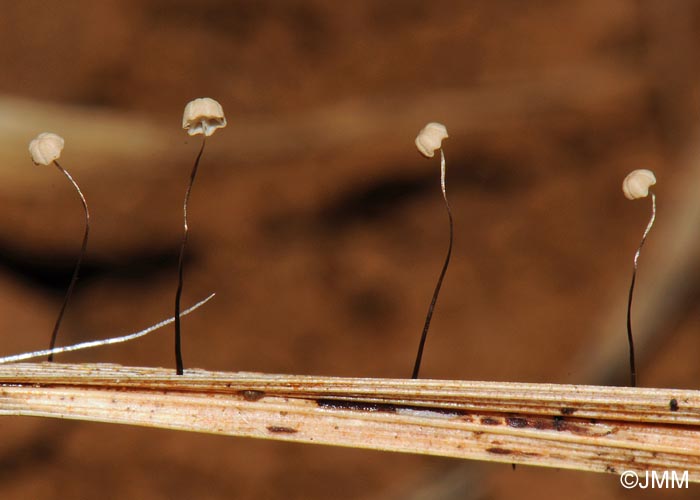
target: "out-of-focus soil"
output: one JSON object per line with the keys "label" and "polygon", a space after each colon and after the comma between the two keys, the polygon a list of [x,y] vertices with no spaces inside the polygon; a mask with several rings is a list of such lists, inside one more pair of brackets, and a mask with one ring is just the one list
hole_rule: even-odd
{"label": "out-of-focus soil", "polygon": [[[0,140],[2,219],[0,248],[0,354],[45,347],[79,248],[82,219],[76,194],[54,168],[34,167],[25,152],[27,141],[50,125],[67,138],[62,164],[75,175],[91,206],[93,227],[87,259],[58,341],[62,344],[133,331],[170,315],[174,297],[184,191],[199,142],[179,129],[183,105],[193,97],[212,96],[222,103],[230,124],[209,139],[192,197],[184,301],[187,305],[216,290],[216,299],[183,322],[185,365],[209,369],[378,377],[409,377],[420,331],[447,245],[447,221],[439,190],[439,164],[420,157],[412,143],[416,133],[429,120],[446,123],[447,190],[455,221],[455,247],[426,348],[421,376],[430,378],[624,384],[626,377],[610,380],[601,374],[616,370],[582,359],[614,331],[621,354],[618,373],[626,367],[625,302],[633,255],[649,216],[648,200],[631,203],[622,197],[620,182],[632,168],[653,168],[658,178],[659,226],[669,226],[683,215],[668,211],[678,186],[700,178],[688,157],[698,135],[700,4],[622,0],[428,2],[214,1],[78,2],[4,2],[0,16],[0,95],[38,107],[59,105],[51,115],[11,114],[0,101],[0,127],[22,141]],[[89,423],[3,417],[0,424],[0,488],[1,498],[300,498],[427,498],[461,466],[469,498],[624,498],[617,477],[396,454],[219,437]],[[682,306],[639,350],[640,383],[647,386],[697,387],[699,379],[698,268],[690,266]],[[152,366],[172,366],[172,333],[169,329],[132,344],[61,356],[56,361],[90,361]],[[60,121],[62,108],[98,122],[112,116],[136,125],[110,137],[113,156],[92,155],[102,147],[77,120]],[[664,257],[665,244],[651,234],[640,265],[639,294],[655,286],[644,278]],[[159,130],[164,143],[135,147],[142,124]],[[693,498],[693,488],[673,498]]]}

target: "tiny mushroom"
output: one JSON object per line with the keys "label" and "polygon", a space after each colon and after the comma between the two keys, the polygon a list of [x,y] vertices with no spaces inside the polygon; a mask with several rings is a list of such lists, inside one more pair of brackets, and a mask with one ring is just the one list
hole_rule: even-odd
{"label": "tiny mushroom", "polygon": [[621,187],[626,198],[632,200],[648,197],[650,185],[651,186],[656,184],[656,178],[654,174],[651,170],[643,169],[639,169],[633,171],[626,176]]}
{"label": "tiny mushroom", "polygon": [[453,236],[454,232],[452,215],[446,193],[446,176],[445,157],[441,147],[442,141],[448,137],[446,127],[442,124],[435,122],[430,122],[421,130],[415,140],[416,146],[421,154],[428,158],[434,157],[435,151],[440,150],[440,178],[442,194],[449,221],[449,244],[447,254],[442,268],[429,306],[419,344],[412,374],[413,379],[418,378],[424,348],[431,322],[432,317],[445,275],[450,261],[453,244]]}
{"label": "tiny mushroom", "polygon": [[210,136],[219,128],[225,127],[227,123],[221,104],[213,99],[206,97],[192,100],[186,106],[183,115],[183,120],[182,127],[192,136],[202,134],[206,136]]}
{"label": "tiny mushroom", "polygon": [[192,100],[185,106],[182,125],[184,130],[191,136],[203,134],[202,143],[193,165],[183,204],[183,233],[178,264],[178,284],[175,296],[175,310],[174,317],[176,373],[181,376],[184,372],[184,365],[182,357],[181,339],[180,304],[184,280],[183,275],[185,251],[188,239],[188,221],[187,216],[189,199],[202,155],[204,151],[207,137],[211,136],[217,129],[225,127],[227,123],[221,104],[210,98],[206,97]]}
{"label": "tiny mushroom", "polygon": [[432,122],[426,125],[419,133],[415,140],[415,143],[420,153],[429,158],[433,157],[436,150],[440,149],[442,140],[448,137],[448,134],[446,128],[442,123]]}
{"label": "tiny mushroom", "polygon": [[637,379],[632,322],[632,305],[638,267],[638,263],[641,253],[643,247],[648,235],[654,224],[656,216],[656,197],[653,191],[650,191],[650,187],[656,184],[656,177],[652,171],[645,169],[639,169],[633,171],[626,176],[622,185],[622,189],[625,197],[630,200],[645,198],[650,195],[652,204],[651,216],[644,232],[641,240],[633,259],[633,271],[628,295],[627,316],[627,331],[629,350],[630,378],[630,386],[635,387],[637,383]]}
{"label": "tiny mushroom", "polygon": [[53,361],[53,351],[63,317],[77,282],[82,262],[86,252],[90,227],[90,216],[87,202],[77,183],[70,173],[57,162],[64,147],[64,139],[56,134],[44,132],[31,141],[28,148],[33,162],[37,165],[48,165],[53,164],[68,180],[76,191],[83,206],[85,218],[85,226],[82,244],[76,265],[59,313],[50,339],[48,361]]}
{"label": "tiny mushroom", "polygon": [[56,134],[54,133],[45,132],[39,134],[36,138],[31,141],[29,145],[29,151],[34,164],[48,165],[59,158],[64,146],[64,139]]}

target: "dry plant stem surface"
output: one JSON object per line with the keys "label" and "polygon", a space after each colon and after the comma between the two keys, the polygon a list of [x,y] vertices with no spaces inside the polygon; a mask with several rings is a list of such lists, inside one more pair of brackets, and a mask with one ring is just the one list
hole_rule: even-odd
{"label": "dry plant stem surface", "polygon": [[[89,225],[90,217],[87,203],[83,194],[78,185],[69,172],[60,165],[56,159],[53,162],[60,172],[63,173],[72,184],[80,197],[84,209],[85,219],[85,228],[80,253],[68,288],[50,339],[49,350],[54,349],[56,342],[59,329],[68,303],[71,297],[77,281],[81,265],[86,251],[89,233]],[[53,352],[47,356],[49,362],[53,361]]]}
{"label": "dry plant stem surface", "polygon": [[628,296],[627,319],[627,331],[629,348],[630,382],[630,387],[636,387],[637,381],[633,335],[631,321],[631,315],[633,296],[638,266],[638,262],[642,248],[651,229],[654,223],[656,215],[656,198],[654,193],[650,192],[652,203],[652,214],[637,250],[634,256],[632,277]]}
{"label": "dry plant stem surface", "polygon": [[449,221],[449,242],[448,251],[434,291],[428,311],[420,340],[416,358],[412,374],[412,379],[418,379],[423,352],[433,313],[450,260],[453,246],[453,219],[450,207],[446,196],[445,175],[445,160],[443,150],[440,148],[441,162],[441,190]]}
{"label": "dry plant stem surface", "polygon": [[183,205],[184,223],[184,228],[178,263],[178,285],[175,300],[175,311],[174,315],[175,321],[175,349],[176,369],[177,375],[183,375],[184,367],[182,356],[181,343],[180,305],[183,286],[183,278],[184,258],[188,237],[187,207],[191,192],[205,146],[206,142],[206,136],[203,136],[201,147],[195,160],[186,192]]}
{"label": "dry plant stem surface", "polygon": [[39,364],[0,365],[0,415],[20,415],[77,419],[260,438],[553,467],[620,474],[624,470],[688,471],[690,481],[700,482],[700,391],[640,388],[437,380],[371,379],[212,372],[191,369],[179,377],[170,370],[106,365]]}

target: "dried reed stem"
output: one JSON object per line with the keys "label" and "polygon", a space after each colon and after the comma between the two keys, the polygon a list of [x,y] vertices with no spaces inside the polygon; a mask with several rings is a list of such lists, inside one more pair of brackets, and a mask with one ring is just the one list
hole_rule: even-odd
{"label": "dried reed stem", "polygon": [[662,470],[689,471],[689,480],[700,483],[700,391],[619,387],[431,380],[364,379],[187,370],[181,377],[166,369],[97,364],[76,365],[39,363],[0,366],[0,415],[21,415],[77,419],[271,439],[564,468],[600,472]]}

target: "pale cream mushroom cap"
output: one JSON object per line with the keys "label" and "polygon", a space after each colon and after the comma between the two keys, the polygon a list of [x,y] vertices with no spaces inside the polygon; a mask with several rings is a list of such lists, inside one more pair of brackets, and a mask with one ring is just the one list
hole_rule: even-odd
{"label": "pale cream mushroom cap", "polygon": [[656,184],[656,179],[654,174],[652,171],[645,169],[639,169],[633,171],[626,176],[621,187],[626,198],[630,200],[634,200],[648,196],[650,186]]}
{"label": "pale cream mushroom cap", "polygon": [[203,134],[210,137],[218,128],[224,128],[227,124],[222,107],[216,100],[206,97],[192,100],[186,106],[183,115],[183,129],[187,130],[189,135]]}
{"label": "pale cream mushroom cap", "polygon": [[29,149],[33,162],[36,164],[48,165],[55,160],[59,158],[64,146],[64,139],[56,134],[45,132],[39,135],[29,143]]}
{"label": "pale cream mushroom cap", "polygon": [[446,127],[442,124],[435,122],[429,123],[421,130],[416,138],[415,143],[420,153],[429,158],[433,157],[436,150],[440,149],[442,140],[448,137]]}

